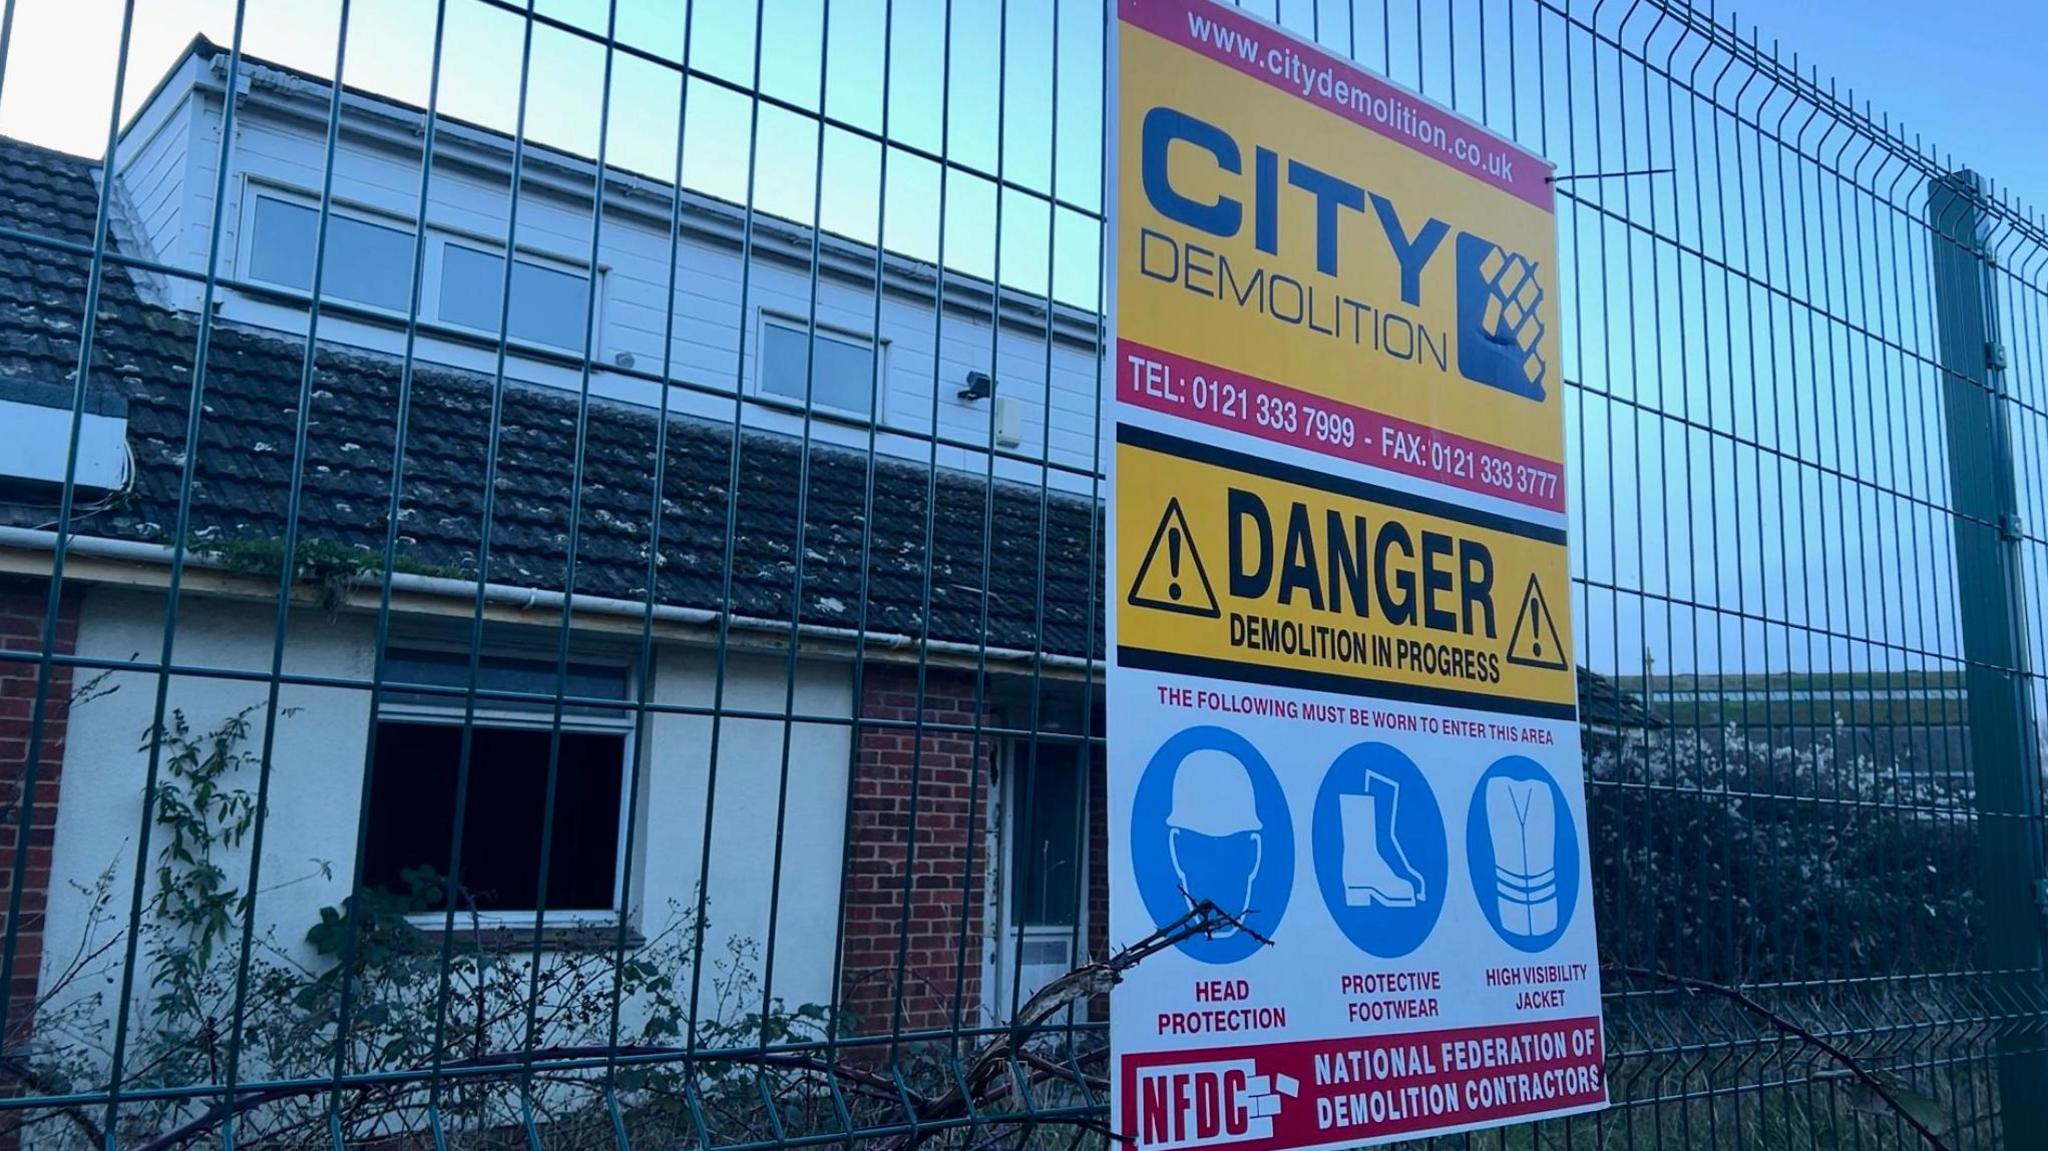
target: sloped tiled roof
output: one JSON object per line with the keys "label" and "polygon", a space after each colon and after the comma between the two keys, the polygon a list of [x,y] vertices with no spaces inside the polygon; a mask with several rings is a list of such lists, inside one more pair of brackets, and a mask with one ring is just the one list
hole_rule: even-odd
{"label": "sloped tiled roof", "polygon": [[[929,634],[938,639],[976,641],[986,578],[991,643],[1080,654],[1089,649],[1090,536],[1095,518],[1086,504],[1059,496],[1045,499],[1046,599],[1042,626],[1037,613],[1040,492],[998,483],[992,521],[985,514],[986,485],[976,478],[939,472],[934,496],[927,469],[813,445],[809,451],[808,500],[799,499],[806,452],[799,440],[750,431],[739,439],[736,488],[732,426],[672,418],[667,431],[656,597],[661,602],[788,620],[801,560],[804,623],[838,626],[859,623],[864,535],[870,630],[923,635],[924,572],[931,567]],[[224,327],[210,349],[191,525],[201,537],[264,538],[282,535],[289,492],[303,344]],[[397,438],[399,370],[392,359],[321,345],[311,385],[300,515],[303,536],[382,551]],[[482,540],[492,392],[490,378],[436,368],[415,372],[405,446],[399,549],[407,561],[475,576]],[[491,581],[557,590],[566,585],[578,402],[568,393],[514,385],[505,389],[489,550]],[[636,599],[645,596],[659,427],[652,411],[593,401],[585,443],[575,589],[589,594]],[[145,380],[130,396],[129,416],[140,481],[135,506],[110,517],[122,535],[147,535],[174,522],[190,394],[169,371]],[[724,601],[729,513],[732,568],[730,602]],[[863,516],[870,476],[875,487],[872,519]]]}
{"label": "sloped tiled roof", "polygon": [[[733,491],[731,611],[768,620],[790,619],[801,556],[804,623],[848,627],[860,624],[864,536],[869,630],[972,643],[981,637],[984,585],[991,645],[1076,655],[1100,652],[1090,627],[1097,517],[1089,502],[1000,481],[991,487],[979,477],[822,446],[757,431],[739,437],[736,490],[732,426],[672,416],[668,427],[656,598],[659,602],[718,610],[724,599],[729,495]],[[191,538],[211,542],[281,538],[290,496],[305,341],[223,322],[210,337],[192,491]],[[86,533],[168,542],[178,518],[198,331],[193,319],[142,300],[122,266],[107,264],[101,295],[93,380],[125,395],[136,469],[133,492],[77,526]],[[310,386],[300,511],[301,537],[382,553],[397,439],[401,366],[396,358],[321,342]],[[420,365],[414,374],[405,447],[399,554],[407,564],[474,577],[481,548],[493,384],[482,374]],[[558,590],[566,583],[578,405],[573,393],[513,383],[504,390],[489,557],[493,582]],[[636,600],[645,594],[658,428],[653,410],[596,400],[589,406],[575,590]],[[68,384],[75,367],[90,259],[0,237],[0,378]],[[89,245],[97,194],[87,162],[9,142],[0,145],[0,226]],[[1038,573],[1042,538],[1046,575],[1041,615]],[[808,457],[808,501],[798,499]],[[862,514],[872,477],[873,517]]]}
{"label": "sloped tiled roof", "polygon": [[[861,622],[864,572],[868,630],[1072,656],[1100,655],[1100,516],[1094,502],[975,476],[749,430],[735,440],[731,425],[671,416],[666,435],[656,601],[774,620],[791,618],[801,560],[803,622],[852,628]],[[321,342],[307,383],[304,340],[221,322],[210,336],[191,488],[191,537],[210,543],[280,539],[286,524],[302,390],[308,396],[300,508],[301,539],[382,553],[398,442],[401,366],[397,358]],[[125,398],[135,467],[133,489],[73,525],[81,533],[166,543],[174,532],[184,477],[198,327],[191,317],[148,302],[121,265],[108,264],[101,289],[92,388]],[[481,551],[493,381],[476,373],[425,365],[415,369],[404,445],[399,554],[408,565],[475,577]],[[503,391],[488,562],[492,582],[554,590],[566,585],[578,401],[566,391],[510,384]],[[632,599],[645,597],[659,428],[653,410],[596,400],[589,404],[574,588],[581,593]],[[0,383],[68,385],[76,363],[90,262],[86,256],[0,236]],[[89,247],[98,195],[90,162],[0,140],[0,227]],[[1581,671],[1588,722],[1633,722],[1626,697]],[[22,523],[44,511],[0,508],[0,520]]]}
{"label": "sloped tiled roof", "polygon": [[1628,693],[1612,680],[1580,667],[1577,671],[1579,703],[1582,723],[1614,727],[1657,728],[1664,726],[1663,721],[1637,697]]}
{"label": "sloped tiled roof", "polygon": [[[87,296],[90,261],[86,256],[0,236],[0,345],[0,383],[69,387],[77,362],[79,337]],[[75,157],[0,139],[0,228],[87,249],[94,237],[98,196],[95,165]],[[130,276],[110,266],[100,293],[102,317],[119,317],[121,326],[133,325],[144,309]]]}

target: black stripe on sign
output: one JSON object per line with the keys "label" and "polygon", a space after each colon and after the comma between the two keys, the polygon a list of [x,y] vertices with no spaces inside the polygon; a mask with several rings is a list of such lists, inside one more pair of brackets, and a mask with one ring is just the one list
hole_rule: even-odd
{"label": "black stripe on sign", "polygon": [[1564,529],[1546,526],[1340,476],[1325,473],[1166,434],[1130,424],[1119,424],[1116,435],[1119,443],[1284,482],[1387,505],[1560,546],[1567,543]]}
{"label": "black stripe on sign", "polygon": [[1381,680],[1364,676],[1302,670],[1218,658],[1187,655],[1121,645],[1117,648],[1118,665],[1130,668],[1222,680],[1250,681],[1276,686],[1399,701],[1560,720],[1572,720],[1577,716],[1576,703],[1559,703],[1495,696],[1482,693]]}

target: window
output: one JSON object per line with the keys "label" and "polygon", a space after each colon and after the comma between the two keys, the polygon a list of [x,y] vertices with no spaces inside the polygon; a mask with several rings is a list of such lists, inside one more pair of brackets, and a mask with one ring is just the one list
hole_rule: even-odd
{"label": "window", "polygon": [[[511,338],[552,346],[581,354],[584,348],[589,278],[528,260],[514,258],[508,320]],[[498,335],[503,296],[504,259],[502,255],[451,241],[442,250],[438,317],[443,321]]]}
{"label": "window", "polygon": [[[531,694],[533,700],[479,700],[471,729],[469,785],[463,798],[462,856],[457,881],[465,895],[460,906],[486,912],[530,912],[541,904],[540,854],[543,831],[552,826],[545,906],[550,914],[607,913],[616,909],[624,790],[631,724],[629,712],[590,704],[566,706],[558,744],[552,813],[547,795],[556,668],[553,660],[486,657],[477,673],[479,690]],[[406,874],[424,868],[436,875],[449,875],[464,729],[461,698],[407,690],[408,686],[464,687],[469,659],[461,653],[393,652],[386,659],[386,693],[376,724],[364,879],[369,886],[401,894],[411,889]],[[572,663],[564,690],[570,697],[625,700],[628,678],[623,668]]]}
{"label": "window", "polygon": [[1002,830],[1006,840],[1000,948],[991,971],[992,1007],[1005,1016],[1048,983],[1070,971],[1086,937],[1086,888],[1087,802],[1089,771],[1101,771],[1101,761],[1080,744],[1027,740],[1011,745]]}
{"label": "window", "polygon": [[866,339],[815,329],[815,333],[801,322],[764,316],[758,359],[758,389],[761,394],[802,403],[808,398],[814,407],[833,409],[868,419],[874,416],[873,400],[876,387],[876,347]]}
{"label": "window", "polygon": [[[503,313],[513,341],[582,353],[593,278],[581,271],[522,254],[513,260],[509,302],[505,297],[503,251],[487,242],[452,238],[429,225],[426,243],[422,316],[496,338]],[[360,213],[338,207],[329,210],[327,253],[321,279],[321,296],[379,308],[403,317],[410,311],[416,235],[410,225],[379,223]],[[250,197],[246,274],[249,279],[305,292],[312,291],[319,212],[311,198],[282,191],[258,191]]]}
{"label": "window", "polygon": [[1035,748],[1026,745],[1017,747],[1016,773],[1011,786],[1015,808],[1013,838],[1012,922],[1021,926],[1072,926],[1078,921],[1081,881],[1083,784],[1080,749],[1072,744],[1039,743]]}
{"label": "window", "polygon": [[[409,305],[415,239],[412,231],[383,225],[330,209],[321,295],[403,312]],[[310,293],[313,287],[315,246],[320,219],[315,207],[267,195],[257,195],[253,208],[248,277]]]}

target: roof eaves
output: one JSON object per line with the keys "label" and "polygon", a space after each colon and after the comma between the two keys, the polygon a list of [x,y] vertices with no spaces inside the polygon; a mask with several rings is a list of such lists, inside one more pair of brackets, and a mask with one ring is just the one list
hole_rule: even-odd
{"label": "roof eaves", "polygon": [[[1035,673],[1059,679],[1101,678],[1106,664],[1099,658],[820,625],[723,613],[686,606],[575,593],[567,598],[570,614],[588,626],[593,617],[637,624],[650,618],[674,628],[715,635],[720,624],[782,645],[793,631],[800,646],[815,654],[903,661],[1031,666]],[[64,540],[65,553],[79,558],[67,565],[66,579],[168,587],[168,572],[181,561],[185,569],[213,573],[218,579],[186,582],[189,589],[276,600],[276,579],[246,575],[200,545],[173,546],[97,535],[75,534]],[[558,627],[564,596],[560,591],[394,571],[387,574],[370,570],[375,557],[365,554],[364,587],[346,586],[324,607],[380,610],[382,583],[390,582],[396,610],[403,612],[407,604],[443,604],[416,614],[471,614],[479,596],[485,604],[516,613],[534,612],[534,620]],[[0,525],[0,575],[47,575],[34,558],[55,552],[58,534],[45,530]],[[311,588],[298,598],[322,594]]]}
{"label": "roof eaves", "polygon": [[120,128],[115,141],[116,150],[126,142],[129,132],[147,117],[149,111],[166,93],[186,64],[196,58],[211,58],[217,54],[225,55],[224,51],[203,33],[194,35],[161,74],[147,95],[134,105],[134,109]]}

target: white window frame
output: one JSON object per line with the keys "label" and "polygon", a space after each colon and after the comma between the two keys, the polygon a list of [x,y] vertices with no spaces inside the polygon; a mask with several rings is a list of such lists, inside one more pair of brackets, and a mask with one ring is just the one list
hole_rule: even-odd
{"label": "white window frame", "polygon": [[[485,340],[496,341],[497,333],[443,317],[440,312],[442,277],[446,248],[452,244],[503,259],[504,242],[463,231],[430,225],[421,304],[423,318],[431,314],[431,322],[450,329],[471,333]],[[601,265],[593,270],[588,264],[527,244],[514,246],[512,259],[589,280],[595,295],[591,321],[589,357],[595,364],[604,346],[606,300],[605,285],[608,269]],[[563,347],[510,334],[507,341],[509,347],[551,355],[582,358],[583,348]]]}
{"label": "white window frame", "polygon": [[[242,279],[274,291],[295,295],[311,301],[310,289],[261,278],[255,274],[256,208],[258,198],[267,198],[316,212],[320,209],[320,197],[289,185],[245,176],[241,197],[236,248],[237,272]],[[418,230],[414,222],[403,216],[338,198],[331,199],[329,214],[405,233],[417,245]],[[334,301],[405,322],[405,312],[324,293],[322,303]]]}
{"label": "white window frame", "polygon": [[[481,341],[496,342],[497,333],[444,318],[440,315],[441,278],[446,246],[451,243],[503,258],[504,241],[457,228],[436,224],[430,220],[426,224],[417,312],[422,326],[467,334]],[[319,212],[320,197],[303,189],[265,178],[244,176],[236,246],[237,272],[244,281],[311,301],[307,289],[256,277],[254,270],[256,200],[263,197]],[[595,293],[589,357],[593,365],[600,364],[605,338],[606,286],[610,269],[602,263],[593,268],[587,262],[523,242],[514,246],[512,258],[589,280]],[[405,215],[334,196],[330,201],[330,214],[407,233],[417,246],[420,231],[415,220]],[[515,351],[550,357],[582,358],[582,348],[566,348],[510,334],[506,345]],[[330,300],[404,324],[410,320],[408,312],[323,294],[323,303]]]}
{"label": "white window frame", "polygon": [[[813,413],[863,425],[882,422],[889,385],[887,354],[890,340],[866,333],[822,322],[814,322],[793,314],[765,306],[757,308],[752,356],[751,391],[760,403],[800,414],[808,408]],[[764,366],[767,330],[771,325],[793,330],[800,335],[813,330],[818,337],[828,337],[864,346],[873,353],[873,412],[846,408],[814,399],[807,405],[802,397],[787,396],[766,390]]]}
{"label": "white window frame", "polygon": [[[542,918],[545,928],[613,926],[628,912],[622,905],[629,861],[627,851],[632,792],[635,785],[640,752],[636,706],[638,686],[633,663],[624,657],[572,653],[571,663],[619,670],[623,675],[623,692],[614,716],[563,713],[558,729],[566,733],[623,735],[617,838],[610,910],[547,910]],[[447,695],[442,703],[391,702],[381,697],[371,719],[371,740],[376,738],[378,725],[385,722],[460,727],[465,725],[464,698]],[[478,700],[466,723],[473,727],[515,728],[545,732],[556,729],[552,714],[492,707],[490,701]],[[531,927],[535,910],[470,910],[457,908],[456,923],[459,930],[474,923],[484,929]],[[445,911],[409,914],[406,920],[419,929],[439,932],[446,924]],[[468,655],[466,649],[427,643],[406,643],[393,651]],[[541,653],[494,647],[483,651],[481,662],[486,665],[495,658],[532,660]],[[408,694],[388,682],[381,686],[380,693]],[[472,786],[475,782],[475,766],[472,762]]]}

